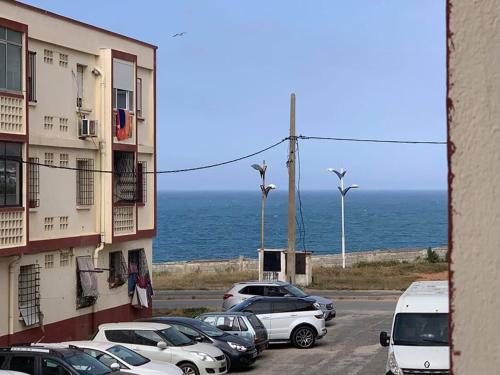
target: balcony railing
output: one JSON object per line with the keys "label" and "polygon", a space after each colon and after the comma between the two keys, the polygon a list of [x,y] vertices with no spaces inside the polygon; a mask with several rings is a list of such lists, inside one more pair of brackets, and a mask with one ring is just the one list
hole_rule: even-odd
{"label": "balcony railing", "polygon": [[113,209],[113,228],[115,236],[130,234],[135,233],[136,228],[135,219],[135,206],[115,206]]}

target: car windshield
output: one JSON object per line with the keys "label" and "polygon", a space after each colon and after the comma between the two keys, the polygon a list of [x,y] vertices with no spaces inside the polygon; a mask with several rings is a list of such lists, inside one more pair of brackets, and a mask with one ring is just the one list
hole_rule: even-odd
{"label": "car windshield", "polygon": [[202,321],[197,320],[193,320],[192,325],[199,330],[200,330],[204,333],[210,337],[218,337],[226,335],[226,333],[218,328],[212,325]]}
{"label": "car windshield", "polygon": [[125,347],[120,345],[116,345],[108,349],[108,351],[128,364],[134,366],[140,366],[145,364],[149,362],[150,360],[129,349]]}
{"label": "car windshield", "polygon": [[72,352],[64,355],[64,359],[81,375],[101,375],[108,374],[112,372],[112,370],[93,357],[83,352]]}
{"label": "car windshield", "polygon": [[297,287],[292,285],[285,285],[284,288],[286,290],[293,296],[298,297],[307,297],[307,294]]}
{"label": "car windshield", "polygon": [[448,346],[448,332],[449,322],[447,313],[400,313],[396,315],[393,335],[394,345],[419,346]]}
{"label": "car windshield", "polygon": [[192,340],[182,333],[175,328],[173,327],[169,327],[171,328],[164,329],[160,331],[159,331],[164,338],[171,344],[174,346],[179,346],[192,345],[194,344],[193,340]]}

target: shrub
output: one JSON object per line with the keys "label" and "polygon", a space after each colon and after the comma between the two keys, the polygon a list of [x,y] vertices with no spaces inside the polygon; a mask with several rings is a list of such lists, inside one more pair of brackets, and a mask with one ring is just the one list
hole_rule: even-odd
{"label": "shrub", "polygon": [[436,263],[440,261],[439,255],[433,250],[429,247],[427,250],[426,261],[429,263]]}

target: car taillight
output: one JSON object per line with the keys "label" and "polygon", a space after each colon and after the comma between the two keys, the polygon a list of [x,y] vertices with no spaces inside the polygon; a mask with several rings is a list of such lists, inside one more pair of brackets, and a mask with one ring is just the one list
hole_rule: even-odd
{"label": "car taillight", "polygon": [[324,317],[324,315],[322,314],[317,314],[319,315],[315,315],[314,314],[315,318],[319,319],[323,319]]}
{"label": "car taillight", "polygon": [[223,298],[224,300],[229,298],[232,297],[233,297],[233,295],[229,293],[225,293],[223,296]]}

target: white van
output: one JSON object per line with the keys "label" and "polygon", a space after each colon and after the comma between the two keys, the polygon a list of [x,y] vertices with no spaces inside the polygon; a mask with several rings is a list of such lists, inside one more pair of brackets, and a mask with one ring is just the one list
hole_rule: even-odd
{"label": "white van", "polygon": [[449,310],[448,281],[426,281],[422,282],[414,282],[401,296],[397,304],[393,320],[392,331],[390,335],[386,332],[380,332],[380,345],[389,347],[386,369],[386,375],[450,374],[450,351],[448,337],[449,320],[448,316]]}

